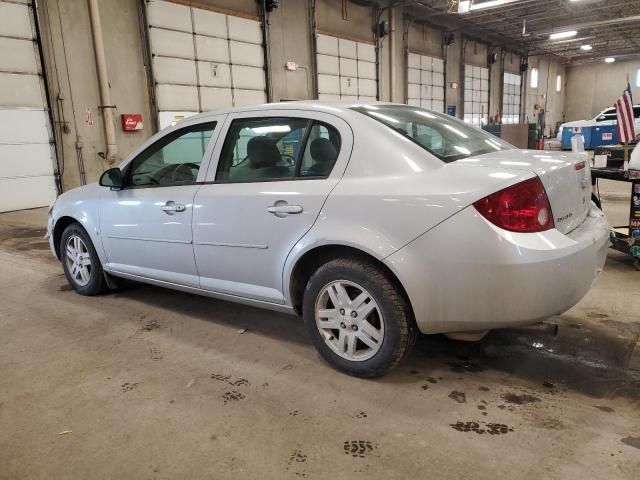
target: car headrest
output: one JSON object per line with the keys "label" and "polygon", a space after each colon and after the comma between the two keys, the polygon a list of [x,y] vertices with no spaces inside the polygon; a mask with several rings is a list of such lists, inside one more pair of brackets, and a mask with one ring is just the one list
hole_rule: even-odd
{"label": "car headrest", "polygon": [[317,138],[311,142],[310,147],[310,152],[312,157],[315,162],[323,163],[327,163],[335,161],[338,155],[335,147],[332,142],[328,139],[324,138]]}
{"label": "car headrest", "polygon": [[429,134],[420,134],[422,135],[417,135],[415,138],[416,141],[425,147],[429,149],[433,148],[432,147],[432,141],[433,143],[432,136]]}
{"label": "car headrest", "polygon": [[257,136],[250,139],[247,145],[247,153],[251,168],[263,168],[272,167],[278,164],[281,160],[281,156],[275,141],[265,136]]}

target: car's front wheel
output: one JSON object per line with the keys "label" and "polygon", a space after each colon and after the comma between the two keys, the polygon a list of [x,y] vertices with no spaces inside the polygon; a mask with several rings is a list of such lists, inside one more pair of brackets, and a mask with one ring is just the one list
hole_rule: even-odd
{"label": "car's front wheel", "polygon": [[89,236],[81,225],[74,223],[66,227],[62,235],[60,245],[60,255],[65,275],[69,283],[77,293],[84,295],[95,295],[104,292],[108,289],[106,283],[103,270],[97,253]]}
{"label": "car's front wheel", "polygon": [[381,376],[397,365],[410,351],[415,341],[417,330],[407,301],[386,272],[366,260],[354,258],[335,259],[323,265],[311,276],[305,290],[303,301],[303,316],[307,330],[315,346],[324,359],[334,367],[351,375],[368,378]]}

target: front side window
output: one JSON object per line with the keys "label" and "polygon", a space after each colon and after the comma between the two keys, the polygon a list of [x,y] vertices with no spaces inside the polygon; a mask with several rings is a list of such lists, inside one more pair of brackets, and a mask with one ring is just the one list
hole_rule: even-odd
{"label": "front side window", "polygon": [[168,186],[174,185],[195,183],[203,157],[216,126],[215,121],[183,128],[167,135],[145,150],[132,161],[127,171],[125,185],[131,187]]}
{"label": "front side window", "polygon": [[267,117],[234,120],[229,129],[221,154],[216,175],[216,182],[255,182],[281,180],[289,180],[299,177],[324,177],[329,174],[337,158],[340,147],[340,137],[334,128],[323,123],[301,118]]}
{"label": "front side window", "polygon": [[443,161],[449,162],[477,155],[504,150],[514,149],[515,147],[486,132],[448,115],[424,110],[420,108],[394,105],[384,106],[370,106],[354,107],[353,109],[370,117],[382,123],[411,140]]}

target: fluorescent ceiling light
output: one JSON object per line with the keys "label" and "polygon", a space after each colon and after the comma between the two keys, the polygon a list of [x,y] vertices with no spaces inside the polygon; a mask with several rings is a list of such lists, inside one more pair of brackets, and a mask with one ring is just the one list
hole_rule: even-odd
{"label": "fluorescent ceiling light", "polygon": [[604,59],[605,63],[611,63],[615,62],[615,58],[612,57],[608,57]]}
{"label": "fluorescent ceiling light", "polygon": [[460,0],[458,3],[458,14],[463,14],[468,13],[471,11],[476,11],[500,6],[516,2],[521,0],[491,0],[485,1],[478,3],[474,0]]}
{"label": "fluorescent ceiling light", "polygon": [[275,125],[271,126],[256,127],[252,128],[253,132],[258,134],[262,134],[278,132],[290,132],[291,130],[289,125]]}
{"label": "fluorescent ceiling light", "polygon": [[581,47],[579,48],[584,51],[590,51],[594,48],[591,45],[587,44],[579,46]]}
{"label": "fluorescent ceiling light", "polygon": [[577,35],[578,32],[574,30],[570,30],[572,31],[567,31],[554,33],[550,34],[549,39],[554,40],[568,38],[572,37]]}

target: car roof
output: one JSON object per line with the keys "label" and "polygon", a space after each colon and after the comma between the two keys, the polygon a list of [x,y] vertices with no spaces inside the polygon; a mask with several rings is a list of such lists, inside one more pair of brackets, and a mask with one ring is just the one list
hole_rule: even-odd
{"label": "car roof", "polygon": [[252,112],[258,113],[262,111],[275,110],[303,110],[328,113],[341,114],[341,116],[351,113],[352,108],[365,105],[385,105],[389,106],[393,105],[406,107],[406,104],[383,102],[335,102],[316,100],[301,100],[295,101],[276,102],[257,105],[235,107],[231,108],[203,112],[193,116],[189,117],[189,120],[205,119],[211,116],[237,113]]}

